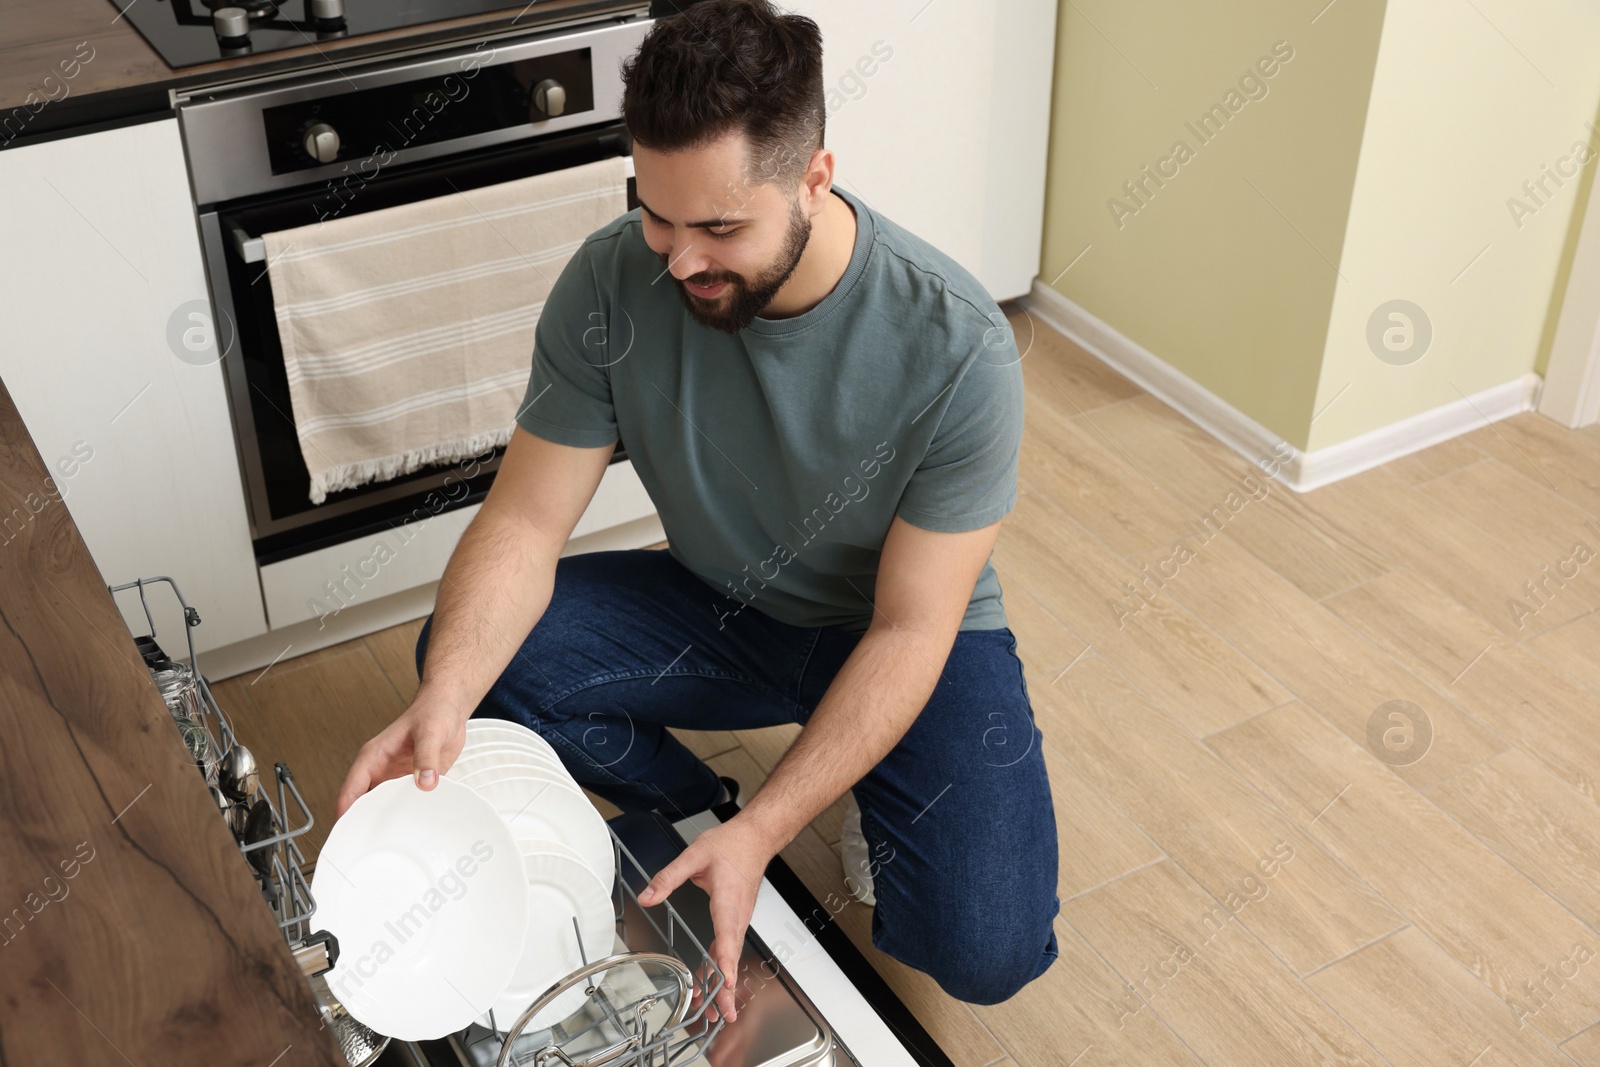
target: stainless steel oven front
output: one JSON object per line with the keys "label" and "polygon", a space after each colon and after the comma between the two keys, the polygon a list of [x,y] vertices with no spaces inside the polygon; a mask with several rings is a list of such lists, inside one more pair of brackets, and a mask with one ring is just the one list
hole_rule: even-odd
{"label": "stainless steel oven front", "polygon": [[[642,2],[577,25],[543,26],[536,31],[334,68],[314,76],[210,88],[179,99],[178,114],[188,156],[219,342],[257,561],[264,565],[384,529],[416,511],[431,494],[449,488],[442,509],[435,498],[427,513],[471,505],[488,492],[503,449],[496,448],[469,462],[425,468],[407,476],[330,493],[320,505],[309,500],[309,478],[296,433],[261,234],[431,198],[631,153],[621,114],[620,62],[637,48],[653,21]],[[638,204],[629,178],[628,207]]]}

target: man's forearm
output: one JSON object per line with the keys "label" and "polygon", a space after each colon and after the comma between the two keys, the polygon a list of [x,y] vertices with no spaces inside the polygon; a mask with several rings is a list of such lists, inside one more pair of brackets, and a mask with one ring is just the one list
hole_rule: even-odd
{"label": "man's forearm", "polygon": [[806,826],[883,759],[905,735],[931,696],[952,646],[955,636],[886,627],[869,629],[846,660],[798,737],[739,816],[760,826],[775,852],[782,849]]}
{"label": "man's forearm", "polygon": [[537,531],[480,511],[459,540],[440,581],[418,694],[447,703],[466,720],[498,678],[549,604],[560,547],[546,544]]}

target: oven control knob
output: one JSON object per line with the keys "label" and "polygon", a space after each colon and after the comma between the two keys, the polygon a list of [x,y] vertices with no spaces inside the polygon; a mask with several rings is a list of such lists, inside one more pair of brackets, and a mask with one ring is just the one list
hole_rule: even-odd
{"label": "oven control knob", "polygon": [[340,146],[340,139],[336,129],[325,123],[316,123],[307,129],[303,138],[303,147],[308,156],[321,163],[331,163],[337,159]]}
{"label": "oven control knob", "polygon": [[551,118],[558,117],[564,113],[566,105],[566,91],[560,83],[553,79],[545,79],[534,86],[533,101],[536,110]]}
{"label": "oven control knob", "polygon": [[318,22],[343,20],[345,14],[345,7],[344,0],[309,0],[309,9],[314,20]]}
{"label": "oven control knob", "polygon": [[250,21],[248,13],[244,7],[219,7],[213,11],[213,25],[217,38],[227,40],[236,40],[247,38],[250,32]]}

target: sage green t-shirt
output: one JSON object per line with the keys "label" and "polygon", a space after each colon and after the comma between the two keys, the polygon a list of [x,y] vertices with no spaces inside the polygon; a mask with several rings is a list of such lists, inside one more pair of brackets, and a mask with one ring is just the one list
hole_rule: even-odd
{"label": "sage green t-shirt", "polygon": [[[966,531],[992,524],[1013,508],[1023,415],[1023,383],[1016,344],[1002,312],[977,281],[953,260],[842,189],[834,189],[856,214],[857,234],[848,268],[830,295],[800,316],[756,320],[735,336],[701,325],[684,308],[660,257],[646,246],[637,208],[589,235],[556,279],[537,325],[530,381],[516,421],[524,430],[557,443],[596,448],[620,440],[658,512],[674,557],[707,583],[707,609],[726,621],[749,605],[791,626],[837,626],[858,634],[869,624],[880,550],[893,517],[932,531]],[[986,560],[960,628],[993,629],[1007,625],[998,578]]]}

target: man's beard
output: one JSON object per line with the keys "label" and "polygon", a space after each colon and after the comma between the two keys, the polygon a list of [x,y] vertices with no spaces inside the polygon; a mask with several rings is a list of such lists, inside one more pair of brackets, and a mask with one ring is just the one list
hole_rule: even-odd
{"label": "man's beard", "polygon": [[789,223],[783,246],[773,267],[748,283],[741,275],[703,272],[686,280],[696,285],[708,286],[727,281],[728,286],[718,297],[708,300],[690,294],[682,281],[674,279],[676,289],[687,311],[701,325],[735,335],[748,326],[771,301],[794,272],[807,245],[812,229],[810,219],[802,210],[797,197],[791,204]]}

